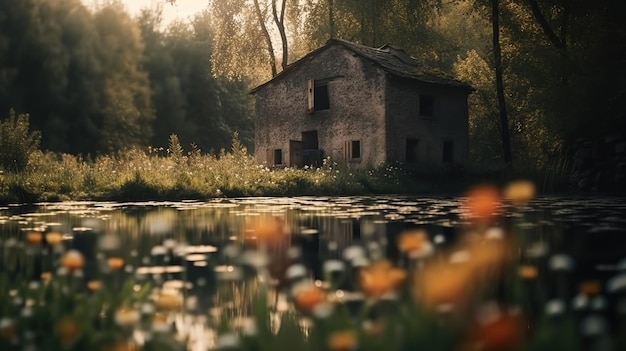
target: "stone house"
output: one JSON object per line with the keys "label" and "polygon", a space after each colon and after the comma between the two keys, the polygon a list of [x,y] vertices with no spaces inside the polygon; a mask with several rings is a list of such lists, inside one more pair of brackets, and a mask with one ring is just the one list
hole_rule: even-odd
{"label": "stone house", "polygon": [[335,161],[344,161],[354,168],[368,168],[391,162],[401,162],[415,167],[428,169],[466,164],[469,158],[468,141],[468,110],[467,99],[471,86],[439,74],[429,73],[413,58],[401,49],[390,45],[373,48],[338,39],[330,39],[326,44],[293,63],[272,79],[251,90],[255,100],[255,157],[257,162],[272,167],[319,165],[326,156]]}

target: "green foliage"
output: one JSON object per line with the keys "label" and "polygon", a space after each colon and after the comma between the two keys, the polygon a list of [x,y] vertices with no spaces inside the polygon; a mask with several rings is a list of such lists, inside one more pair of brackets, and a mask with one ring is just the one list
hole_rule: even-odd
{"label": "green foliage", "polygon": [[12,109],[8,118],[4,120],[0,120],[0,166],[3,170],[11,172],[21,172],[26,168],[31,154],[38,149],[40,141],[40,133],[35,131],[31,132],[29,129],[29,116],[25,114],[16,115]]}

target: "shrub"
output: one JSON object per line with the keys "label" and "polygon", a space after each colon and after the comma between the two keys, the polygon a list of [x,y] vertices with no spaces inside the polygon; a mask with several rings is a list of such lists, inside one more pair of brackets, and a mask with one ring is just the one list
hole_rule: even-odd
{"label": "shrub", "polygon": [[16,116],[15,112],[11,110],[9,118],[4,121],[0,120],[0,167],[7,171],[18,172],[22,171],[26,168],[30,154],[38,149],[41,137],[39,131],[29,132],[29,114],[20,114]]}

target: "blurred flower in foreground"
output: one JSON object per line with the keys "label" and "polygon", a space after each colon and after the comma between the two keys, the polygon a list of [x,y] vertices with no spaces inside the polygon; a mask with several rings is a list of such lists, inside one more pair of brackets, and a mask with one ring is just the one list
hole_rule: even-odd
{"label": "blurred flower in foreground", "polygon": [[500,192],[498,190],[495,186],[487,185],[480,185],[482,186],[477,186],[469,190],[466,194],[466,200],[464,205],[464,209],[466,213],[472,221],[480,221],[478,222],[488,221],[496,215],[501,202]]}
{"label": "blurred flower in foreground", "polygon": [[278,218],[273,216],[265,215],[265,216],[247,218],[246,229],[246,239],[269,242],[277,240],[284,234],[284,222]]}
{"label": "blurred flower in foreground", "polygon": [[385,260],[375,262],[359,271],[359,280],[362,291],[368,296],[374,298],[379,298],[386,294],[395,290],[406,278],[406,272],[399,268],[392,266],[391,262]]}
{"label": "blurred flower in foreground", "polygon": [[536,190],[533,182],[525,180],[520,180],[511,182],[505,187],[504,192],[504,197],[514,205],[526,205],[534,198]]}
{"label": "blurred flower in foreground", "polygon": [[76,250],[69,250],[61,259],[61,263],[62,267],[66,268],[67,270],[72,271],[80,269],[84,266],[84,259],[83,254]]}
{"label": "blurred flower in foreground", "polygon": [[112,271],[116,271],[120,269],[124,266],[124,259],[123,259],[119,257],[112,257],[107,259],[107,265]]}
{"label": "blurred flower in foreground", "polygon": [[399,251],[407,255],[412,258],[424,258],[428,256],[433,252],[434,248],[427,235],[423,230],[408,230],[400,233],[398,237],[398,242],[397,242]]}
{"label": "blurred flower in foreground", "polygon": [[117,324],[122,327],[131,327],[138,323],[140,319],[140,315],[138,311],[132,308],[126,307],[120,307],[115,313],[114,319]]}
{"label": "blurred flower in foreground", "polygon": [[92,280],[87,283],[87,288],[92,291],[99,291],[102,287],[102,283],[98,280]]}
{"label": "blurred flower in foreground", "polygon": [[478,323],[471,333],[467,349],[472,350],[496,351],[515,350],[523,349],[520,347],[524,337],[524,324],[521,316],[505,311],[501,311],[496,307],[488,311],[484,312],[479,318]]}
{"label": "blurred flower in foreground", "polygon": [[46,241],[49,245],[54,246],[59,245],[63,240],[63,234],[62,234],[58,232],[50,232],[45,235]]}
{"label": "blurred flower in foreground", "polygon": [[354,349],[356,345],[357,341],[357,337],[354,331],[348,330],[338,331],[332,332],[329,336],[327,341],[329,349],[335,351],[346,351]]}
{"label": "blurred flower in foreground", "polygon": [[309,282],[297,284],[293,289],[293,298],[296,308],[302,312],[306,314],[310,314],[316,306],[326,300],[326,295],[325,291],[321,288]]}
{"label": "blurred flower in foreground", "polygon": [[154,303],[156,307],[160,310],[174,310],[178,308],[182,305],[182,297],[177,294],[167,292],[162,292],[155,298]]}
{"label": "blurred flower in foreground", "polygon": [[522,279],[527,280],[532,280],[538,277],[538,271],[536,267],[532,265],[520,265],[518,268],[518,274]]}
{"label": "blurred flower in foreground", "polygon": [[81,333],[79,324],[73,318],[69,317],[63,317],[56,323],[55,328],[55,334],[60,342],[65,348],[69,348],[77,340]]}
{"label": "blurred flower in foreground", "polygon": [[27,242],[33,245],[38,245],[42,242],[43,236],[41,232],[37,231],[30,231],[26,234],[26,238]]}

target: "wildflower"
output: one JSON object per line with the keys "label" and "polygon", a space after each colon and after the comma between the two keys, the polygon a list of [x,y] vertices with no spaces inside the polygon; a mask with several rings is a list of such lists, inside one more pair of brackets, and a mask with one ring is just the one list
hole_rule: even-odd
{"label": "wildflower", "polygon": [[494,217],[500,204],[500,195],[498,189],[493,186],[487,185],[483,185],[474,188],[467,192],[466,197],[465,209],[470,219],[476,221],[486,221]]}
{"label": "wildflower", "polygon": [[45,237],[48,244],[52,246],[55,246],[63,242],[63,236],[61,233],[57,232],[48,232]]}
{"label": "wildflower", "polygon": [[156,297],[155,302],[156,307],[160,310],[174,310],[181,306],[182,302],[180,296],[172,293],[161,293]]}
{"label": "wildflower", "polygon": [[405,231],[399,234],[397,243],[399,251],[412,257],[421,257],[429,255],[432,251],[432,245],[429,240],[425,232],[421,230],[412,230],[410,231]]}
{"label": "wildflower", "polygon": [[33,245],[37,245],[41,244],[43,237],[42,233],[38,231],[29,231],[26,235],[26,241],[31,244]]}
{"label": "wildflower", "polygon": [[105,351],[136,351],[141,349],[133,342],[121,341],[119,341],[114,343],[107,346],[104,350]]}
{"label": "wildflower", "polygon": [[433,263],[420,271],[417,277],[414,290],[414,295],[420,302],[426,306],[434,309],[443,304],[449,304],[453,306],[463,305],[469,299],[468,288],[474,282],[474,275],[471,266],[467,264]]}
{"label": "wildflower", "polygon": [[17,335],[17,330],[16,325],[14,321],[8,318],[3,318],[1,319],[0,320],[0,338],[2,339],[9,340],[13,340]]}
{"label": "wildflower", "polygon": [[536,267],[531,265],[521,265],[518,269],[518,274],[522,279],[527,280],[531,280],[535,279],[538,275],[538,271]]}
{"label": "wildflower", "polygon": [[59,341],[64,345],[68,346],[73,344],[77,340],[81,333],[79,324],[73,318],[69,317],[63,317],[56,323],[55,328],[55,334]]}
{"label": "wildflower", "polygon": [[42,272],[40,275],[40,279],[44,282],[46,282],[50,280],[52,276],[51,273],[52,272]]}
{"label": "wildflower", "polygon": [[325,291],[321,288],[312,284],[307,283],[303,283],[296,286],[293,290],[293,298],[295,306],[303,313],[310,314],[316,306],[326,300],[326,295]]}
{"label": "wildflower", "polygon": [[359,279],[362,291],[367,295],[373,298],[379,298],[386,294],[395,290],[399,284],[403,282],[406,278],[406,272],[399,268],[393,267],[389,261],[385,260],[373,263],[367,267],[363,268],[359,273]]}
{"label": "wildflower", "polygon": [[508,200],[515,205],[525,205],[529,203],[533,199],[535,195],[535,185],[533,182],[525,180],[520,180],[509,183],[504,190],[504,197]]}
{"label": "wildflower", "polygon": [[261,216],[257,223],[249,224],[249,228],[247,228],[246,233],[260,241],[273,241],[278,239],[283,233],[283,225],[282,221],[275,217],[271,216]]}
{"label": "wildflower", "polygon": [[122,258],[118,257],[112,257],[107,259],[107,265],[112,271],[116,271],[120,269],[124,266],[124,261]]}
{"label": "wildflower", "polygon": [[131,327],[138,323],[140,319],[140,315],[138,311],[134,309],[127,307],[121,307],[115,312],[114,319],[117,324],[122,327]]}
{"label": "wildflower", "polygon": [[102,285],[100,281],[98,280],[92,280],[87,283],[87,288],[92,291],[98,291],[101,289]]}
{"label": "wildflower", "polygon": [[591,280],[587,281],[584,281],[579,284],[579,292],[584,295],[588,297],[593,297],[599,295],[601,291],[601,286],[599,281],[595,280]]}
{"label": "wildflower", "polygon": [[350,330],[345,330],[341,331],[336,331],[331,333],[328,338],[327,341],[329,349],[333,351],[347,351],[352,349],[356,346],[357,342],[357,337],[354,331]]}
{"label": "wildflower", "polygon": [[498,314],[479,324],[473,334],[472,338],[481,350],[513,350],[518,349],[524,335],[523,330],[523,324],[520,317],[509,313]]}
{"label": "wildflower", "polygon": [[166,315],[165,315],[161,313],[156,313],[153,317],[151,326],[153,331],[158,333],[163,332],[168,332],[170,329],[170,325],[168,322]]}
{"label": "wildflower", "polygon": [[69,250],[61,259],[61,265],[66,269],[72,271],[80,269],[84,266],[84,257],[79,251],[75,250]]}

